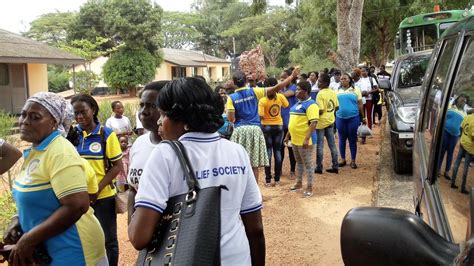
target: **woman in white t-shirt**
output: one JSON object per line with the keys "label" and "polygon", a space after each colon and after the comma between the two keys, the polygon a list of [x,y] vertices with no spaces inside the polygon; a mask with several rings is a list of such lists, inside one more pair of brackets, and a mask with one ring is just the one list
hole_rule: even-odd
{"label": "woman in white t-shirt", "polygon": [[132,127],[129,118],[123,115],[124,111],[124,109],[123,104],[119,101],[113,101],[111,105],[114,115],[107,119],[106,123],[106,127],[111,128],[116,133],[118,137],[123,136],[128,136],[132,134]]}
{"label": "woman in white t-shirt", "polygon": [[139,119],[147,132],[136,139],[131,148],[129,155],[129,169],[127,179],[130,189],[128,203],[128,220],[130,223],[130,218],[134,211],[135,199],[143,169],[151,153],[161,140],[161,138],[158,133],[158,125],[157,123],[160,117],[159,111],[156,106],[156,102],[159,92],[168,81],[156,81],[146,85],[140,93],[140,106],[138,111],[139,115]]}
{"label": "woman in white t-shirt", "polygon": [[[261,195],[255,179],[247,153],[241,145],[229,141],[220,137],[216,131],[223,125],[222,113],[224,108],[221,97],[216,93],[203,81],[197,78],[181,78],[170,82],[161,90],[156,104],[160,110],[160,134],[163,139],[181,141],[185,147],[192,166],[197,175],[201,188],[213,186],[225,185],[229,190],[222,190],[221,199],[221,248],[220,252],[222,265],[265,265],[265,242],[261,215],[262,201]],[[161,219],[169,198],[188,192],[188,186],[183,178],[183,172],[176,156],[169,144],[158,144],[149,157],[142,174],[135,204],[136,209],[129,226],[128,231],[131,243],[137,249],[144,249],[151,240],[156,225]]]}

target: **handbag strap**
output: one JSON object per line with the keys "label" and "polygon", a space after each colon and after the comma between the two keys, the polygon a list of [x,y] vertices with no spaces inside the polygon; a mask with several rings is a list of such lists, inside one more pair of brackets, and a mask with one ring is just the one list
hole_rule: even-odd
{"label": "handbag strap", "polygon": [[161,143],[165,143],[171,146],[175,152],[177,156],[184,174],[186,182],[188,186],[190,192],[200,188],[199,184],[195,176],[195,173],[191,165],[185,149],[185,148],[181,142],[177,141],[171,141],[166,140]]}

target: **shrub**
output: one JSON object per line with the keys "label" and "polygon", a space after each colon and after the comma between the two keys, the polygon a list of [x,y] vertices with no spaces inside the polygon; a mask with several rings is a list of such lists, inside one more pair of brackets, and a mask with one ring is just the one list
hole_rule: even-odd
{"label": "shrub", "polygon": [[64,71],[57,71],[53,69],[48,69],[48,89],[50,92],[54,92],[56,93],[71,89],[70,88],[69,85],[69,81],[71,77],[71,76],[68,72]]}
{"label": "shrub", "polygon": [[3,192],[0,196],[0,209],[2,210],[0,213],[0,236],[3,236],[5,230],[9,224],[12,216],[17,213],[16,206],[13,199],[11,192],[7,191],[9,192]]}
{"label": "shrub", "polygon": [[131,96],[135,93],[135,89],[138,85],[150,82],[154,77],[156,69],[156,58],[145,49],[138,49],[122,48],[117,52],[112,54],[110,58],[103,67],[103,74],[105,82],[112,88],[128,88]]}
{"label": "shrub", "polygon": [[75,74],[75,82],[74,86],[77,93],[82,93],[91,94],[92,90],[99,84],[100,76],[99,76],[93,72],[88,70],[86,71],[80,71]]}

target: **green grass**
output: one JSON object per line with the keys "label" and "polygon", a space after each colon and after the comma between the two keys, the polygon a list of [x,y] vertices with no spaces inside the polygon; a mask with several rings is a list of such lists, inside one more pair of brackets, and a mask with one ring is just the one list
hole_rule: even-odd
{"label": "green grass", "polygon": [[[9,189],[11,189],[11,183],[12,177],[16,176],[19,171],[19,167],[14,167],[10,171],[0,176],[0,211],[0,236],[3,236],[3,233],[10,221],[11,216],[13,216],[16,212],[16,207],[10,192]],[[9,143],[15,146],[19,147],[19,139],[16,137],[11,135],[11,130],[17,120],[15,117],[11,116],[0,110],[0,138],[2,138]]]}
{"label": "green grass", "polygon": [[15,214],[17,213],[16,207],[14,202],[13,199],[11,192],[3,192],[0,196],[0,209],[2,210],[0,213],[0,236],[3,236],[4,232],[4,231],[8,226],[10,222],[11,217]]}

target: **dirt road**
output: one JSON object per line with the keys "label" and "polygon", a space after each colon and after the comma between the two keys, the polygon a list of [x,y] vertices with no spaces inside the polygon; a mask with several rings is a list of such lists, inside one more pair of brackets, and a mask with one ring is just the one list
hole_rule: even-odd
{"label": "dirt road", "polygon": [[[297,193],[288,192],[288,188],[294,183],[288,179],[289,173],[289,166],[288,159],[285,159],[281,185],[276,187],[263,187],[263,171],[260,171],[260,187],[265,199],[264,203],[263,216],[267,252],[266,259],[268,265],[343,265],[340,253],[339,235],[341,222],[345,214],[352,208],[360,206],[371,206],[374,189],[374,178],[379,160],[379,154],[381,139],[379,132],[381,128],[375,127],[374,136],[368,139],[367,144],[358,146],[358,169],[352,169],[348,166],[341,168],[339,174],[331,174],[315,175],[314,194],[312,198],[302,198],[301,192]],[[120,265],[134,265],[136,253],[128,241],[125,215],[121,215],[119,219]],[[325,149],[324,164],[325,168],[329,168],[330,162],[330,155],[326,142]]]}

